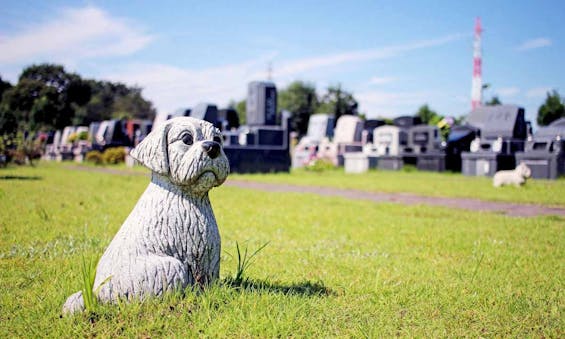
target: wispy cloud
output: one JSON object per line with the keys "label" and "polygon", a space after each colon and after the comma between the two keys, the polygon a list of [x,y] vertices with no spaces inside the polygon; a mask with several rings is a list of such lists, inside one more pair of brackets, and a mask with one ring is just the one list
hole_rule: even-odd
{"label": "wispy cloud", "polygon": [[265,78],[266,74],[258,74],[257,69],[263,68],[275,53],[269,53],[257,58],[238,63],[224,65],[202,69],[194,69],[178,67],[162,64],[133,64],[123,69],[112,69],[101,76],[106,79],[141,86],[146,97],[152,101],[161,113],[168,113],[180,107],[190,107],[200,102],[213,102],[224,106],[232,99],[238,100],[244,98],[247,89],[246,84],[250,81]]}
{"label": "wispy cloud", "polygon": [[[269,61],[276,57],[278,60],[273,75],[278,87],[282,88],[295,78],[304,76],[305,72],[312,71],[322,68],[326,70],[349,63],[389,58],[420,49],[443,45],[466,37],[466,35],[457,34],[435,39],[418,41],[406,44],[373,49],[352,51],[341,53],[285,61],[278,53],[274,52],[239,63],[199,69],[176,67],[160,64],[143,64],[131,65],[125,70],[113,70],[106,73],[104,78],[138,85],[144,88],[144,94],[152,101],[161,113],[169,112],[180,107],[191,106],[203,101],[209,101],[224,105],[231,99],[240,99],[245,97],[246,85],[249,81],[266,78],[266,72],[257,72],[257,69],[265,69]],[[393,81],[393,78],[380,78],[374,77],[372,82],[382,84]],[[359,96],[359,101],[363,102],[364,98]],[[320,83],[315,76],[312,80]]]}
{"label": "wispy cloud", "polygon": [[517,95],[520,91],[520,89],[516,87],[505,87],[503,88],[495,89],[494,92],[501,96],[506,97],[512,97]]}
{"label": "wispy cloud", "polygon": [[396,57],[404,53],[426,48],[439,46],[462,39],[469,36],[466,34],[454,34],[447,36],[434,39],[422,40],[406,44],[379,48],[352,51],[300,59],[281,63],[281,65],[274,74],[277,77],[282,77],[296,75],[314,69],[333,66],[337,66],[345,63],[360,62]]}
{"label": "wispy cloud", "polygon": [[118,56],[131,54],[143,48],[152,40],[152,36],[144,33],[127,20],[122,18],[113,17],[101,9],[91,6],[77,9],[65,9],[61,11],[51,20],[30,26],[26,30],[0,39],[0,63],[9,64],[20,64],[45,60],[66,61],[75,62],[81,59],[108,56]]}
{"label": "wispy cloud", "polygon": [[551,46],[553,42],[548,38],[543,37],[539,38],[528,40],[524,42],[520,45],[517,48],[518,51],[525,51],[544,47]]}
{"label": "wispy cloud", "polygon": [[393,77],[381,77],[375,76],[371,78],[368,83],[370,85],[381,85],[390,83],[396,81],[397,79]]}
{"label": "wispy cloud", "polygon": [[370,90],[361,92],[355,94],[356,99],[360,102],[360,110],[363,112],[368,112],[372,116],[393,117],[402,114],[413,114],[420,105],[430,101],[430,99],[438,95],[436,92],[430,91],[391,91]]}
{"label": "wispy cloud", "polygon": [[552,90],[550,87],[535,87],[537,88],[532,88],[527,91],[526,93],[526,97],[529,98],[535,99],[544,98],[546,97],[546,94]]}

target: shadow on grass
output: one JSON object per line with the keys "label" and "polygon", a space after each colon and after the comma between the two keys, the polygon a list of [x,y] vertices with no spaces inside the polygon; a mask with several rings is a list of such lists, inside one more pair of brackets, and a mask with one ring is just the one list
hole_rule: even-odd
{"label": "shadow on grass", "polygon": [[306,281],[288,284],[282,284],[261,280],[244,279],[239,281],[231,278],[226,278],[221,282],[226,286],[237,289],[262,293],[278,293],[288,295],[315,296],[327,296],[336,295],[336,293],[327,287],[321,282],[316,282]]}
{"label": "shadow on grass", "polygon": [[0,176],[0,180],[23,180],[21,181],[30,180],[42,180],[42,177],[38,176],[29,176],[11,175],[6,175],[4,176]]}

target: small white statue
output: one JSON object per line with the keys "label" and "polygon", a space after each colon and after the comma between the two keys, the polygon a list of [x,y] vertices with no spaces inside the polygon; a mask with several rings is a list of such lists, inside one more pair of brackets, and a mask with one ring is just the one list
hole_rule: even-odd
{"label": "small white statue", "polygon": [[531,178],[531,171],[529,167],[525,164],[521,162],[514,170],[508,170],[500,171],[496,172],[493,178],[493,187],[500,187],[504,185],[511,185],[520,186],[525,184],[527,178]]}
{"label": "small white statue", "polygon": [[[111,242],[98,263],[93,291],[99,289],[97,297],[100,302],[110,302],[120,298],[142,298],[147,295],[160,295],[164,292],[184,288],[189,285],[206,285],[219,277],[220,261],[220,235],[208,195],[209,190],[225,181],[229,173],[229,164],[222,147],[222,135],[213,125],[205,121],[187,117],[180,117],[166,121],[153,131],[131,152],[131,156],[152,170],[151,182]],[[63,313],[71,313],[84,310],[82,291],[69,296],[63,307]]]}

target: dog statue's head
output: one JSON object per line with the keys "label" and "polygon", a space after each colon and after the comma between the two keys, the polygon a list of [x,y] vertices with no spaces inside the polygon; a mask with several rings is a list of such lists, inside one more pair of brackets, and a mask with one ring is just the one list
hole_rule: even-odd
{"label": "dog statue's head", "polygon": [[530,178],[531,176],[531,170],[525,163],[521,162],[520,163],[516,168],[516,171],[524,178]]}
{"label": "dog statue's head", "polygon": [[209,122],[189,117],[178,117],[166,121],[155,129],[129,153],[132,157],[156,173],[169,178],[172,183],[186,191],[201,193],[207,192],[213,187],[221,185],[226,179],[229,173],[229,163],[222,146],[223,140],[221,132]]}

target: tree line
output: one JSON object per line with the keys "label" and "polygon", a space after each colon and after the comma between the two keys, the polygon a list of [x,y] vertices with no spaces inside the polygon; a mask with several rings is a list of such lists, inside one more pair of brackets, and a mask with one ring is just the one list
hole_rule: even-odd
{"label": "tree line", "polygon": [[61,129],[70,125],[88,125],[92,122],[118,118],[154,119],[156,112],[151,102],[143,98],[140,87],[129,87],[124,84],[83,78],[75,73],[67,72],[62,65],[49,64],[31,65],[24,69],[15,85],[11,84],[0,77],[0,135],[14,134],[18,131],[34,132]]}

